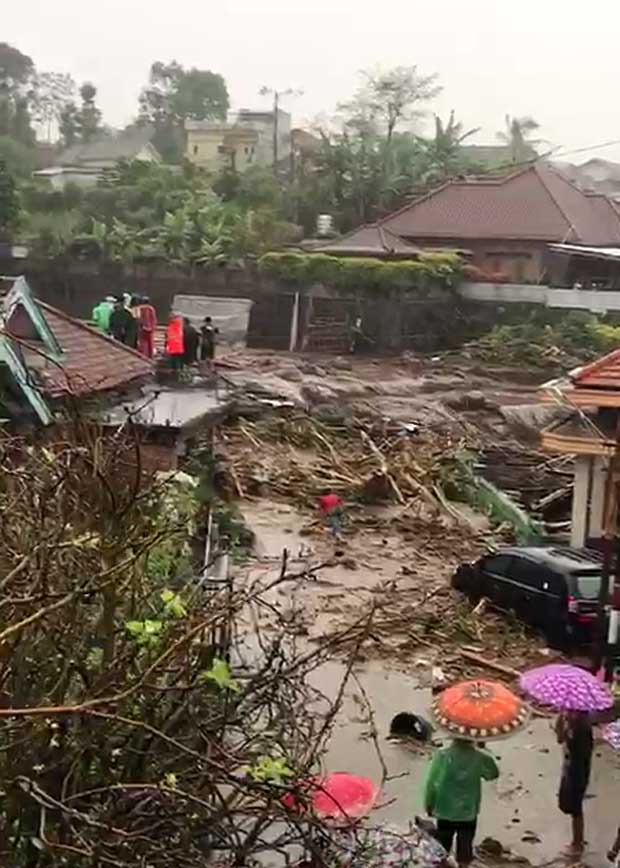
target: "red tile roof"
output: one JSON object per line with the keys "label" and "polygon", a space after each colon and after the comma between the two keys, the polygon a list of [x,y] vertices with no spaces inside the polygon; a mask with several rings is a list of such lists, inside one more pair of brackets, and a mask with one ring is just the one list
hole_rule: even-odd
{"label": "red tile roof", "polygon": [[615,350],[587,365],[581,367],[571,372],[570,378],[577,387],[586,388],[604,388],[620,390],[620,350]]}
{"label": "red tile roof", "polygon": [[68,394],[84,396],[90,394],[120,388],[136,380],[145,379],[152,375],[153,369],[152,363],[136,351],[117,342],[82,322],[41,301],[36,300],[63,351],[63,360],[57,364],[49,363],[40,374],[42,393],[53,398]]}
{"label": "red tile roof", "polygon": [[558,171],[545,163],[538,162],[513,174],[499,178],[477,178],[452,181],[383,219],[383,225],[400,236],[413,239],[495,239],[536,240],[556,242],[579,242],[589,244],[620,244],[620,217],[612,202],[602,195],[582,192]]}
{"label": "red tile roof", "polygon": [[399,258],[417,258],[421,250],[417,247],[404,240],[379,223],[375,223],[362,226],[344,236],[332,240],[318,247],[314,248],[312,252],[339,255],[357,255],[382,257],[395,256]]}

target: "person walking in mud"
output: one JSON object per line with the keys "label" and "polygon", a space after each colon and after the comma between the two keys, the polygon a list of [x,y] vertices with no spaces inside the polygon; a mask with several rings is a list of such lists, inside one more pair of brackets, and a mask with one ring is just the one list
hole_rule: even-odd
{"label": "person walking in mud", "polygon": [[572,711],[560,713],[554,726],[558,742],[563,748],[563,760],[558,800],[560,812],[571,817],[572,839],[566,851],[567,855],[577,857],[581,855],[585,846],[583,804],[590,777],[593,746],[592,719],[587,712]]}
{"label": "person walking in mud", "polygon": [[326,492],[318,498],[318,503],[319,509],[328,529],[336,540],[340,539],[342,532],[344,520],[343,503],[342,499],[336,494],[332,492]]}
{"label": "person walking in mud", "polygon": [[473,847],[481,801],[481,782],[496,780],[499,775],[499,769],[492,755],[465,739],[454,739],[450,746],[436,752],[431,762],[425,785],[424,798],[426,812],[437,820],[437,839],[449,854],[456,837],[456,857],[459,868],[469,866],[474,857]]}

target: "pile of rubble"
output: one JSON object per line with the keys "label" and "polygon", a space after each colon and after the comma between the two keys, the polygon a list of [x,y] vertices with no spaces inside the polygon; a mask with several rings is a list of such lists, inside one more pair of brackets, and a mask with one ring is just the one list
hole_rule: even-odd
{"label": "pile of rubble", "polygon": [[419,580],[415,582],[415,570],[408,570],[402,582],[391,582],[376,586],[366,606],[360,606],[359,601],[339,601],[338,610],[332,612],[334,632],[349,627],[347,648],[358,644],[360,660],[369,659],[386,661],[392,667],[410,668],[417,659],[421,668],[438,663],[449,679],[479,675],[510,681],[521,671],[548,658],[550,653],[542,640],[515,618],[494,612],[484,600],[474,608],[464,596],[453,591],[445,581],[427,587],[421,566]]}
{"label": "pile of rubble", "polygon": [[470,444],[429,430],[423,431],[417,427],[383,422],[371,425],[358,420],[347,426],[329,426],[302,412],[287,416],[274,416],[254,422],[243,420],[223,432],[221,444],[226,452],[230,493],[242,498],[264,496],[285,498],[301,506],[313,506],[318,496],[328,490],[338,493],[350,500],[368,504],[397,504],[408,510],[420,505],[432,513],[447,515],[457,522],[468,523],[456,507],[447,500],[442,488],[442,467],[448,459]]}

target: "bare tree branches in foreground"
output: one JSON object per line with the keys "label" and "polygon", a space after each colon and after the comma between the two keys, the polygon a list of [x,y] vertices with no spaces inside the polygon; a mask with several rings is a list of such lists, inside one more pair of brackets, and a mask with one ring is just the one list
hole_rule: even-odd
{"label": "bare tree branches in foreground", "polygon": [[[141,470],[141,450],[130,429],[111,437],[74,423],[45,444],[7,436],[0,438],[0,723],[0,862],[18,868],[50,866],[148,868],[288,862],[311,845],[312,822],[308,815],[285,809],[281,797],[297,781],[317,771],[359,643],[355,642],[344,661],[342,686],[331,702],[313,686],[313,672],[342,645],[350,646],[349,632],[332,636],[326,645],[301,648],[280,609],[275,588],[312,577],[288,572],[285,562],[279,575],[208,590],[195,578],[189,541],[199,530],[203,508],[189,483],[157,478]],[[217,647],[220,635],[233,637],[227,648]]]}

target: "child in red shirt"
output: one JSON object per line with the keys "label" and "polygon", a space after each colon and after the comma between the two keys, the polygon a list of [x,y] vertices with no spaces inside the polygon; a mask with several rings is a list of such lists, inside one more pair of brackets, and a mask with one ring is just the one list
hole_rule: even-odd
{"label": "child in red shirt", "polygon": [[321,495],[318,499],[319,508],[324,518],[327,526],[335,538],[339,537],[342,531],[343,517],[343,502],[341,498],[334,493],[328,493]]}

